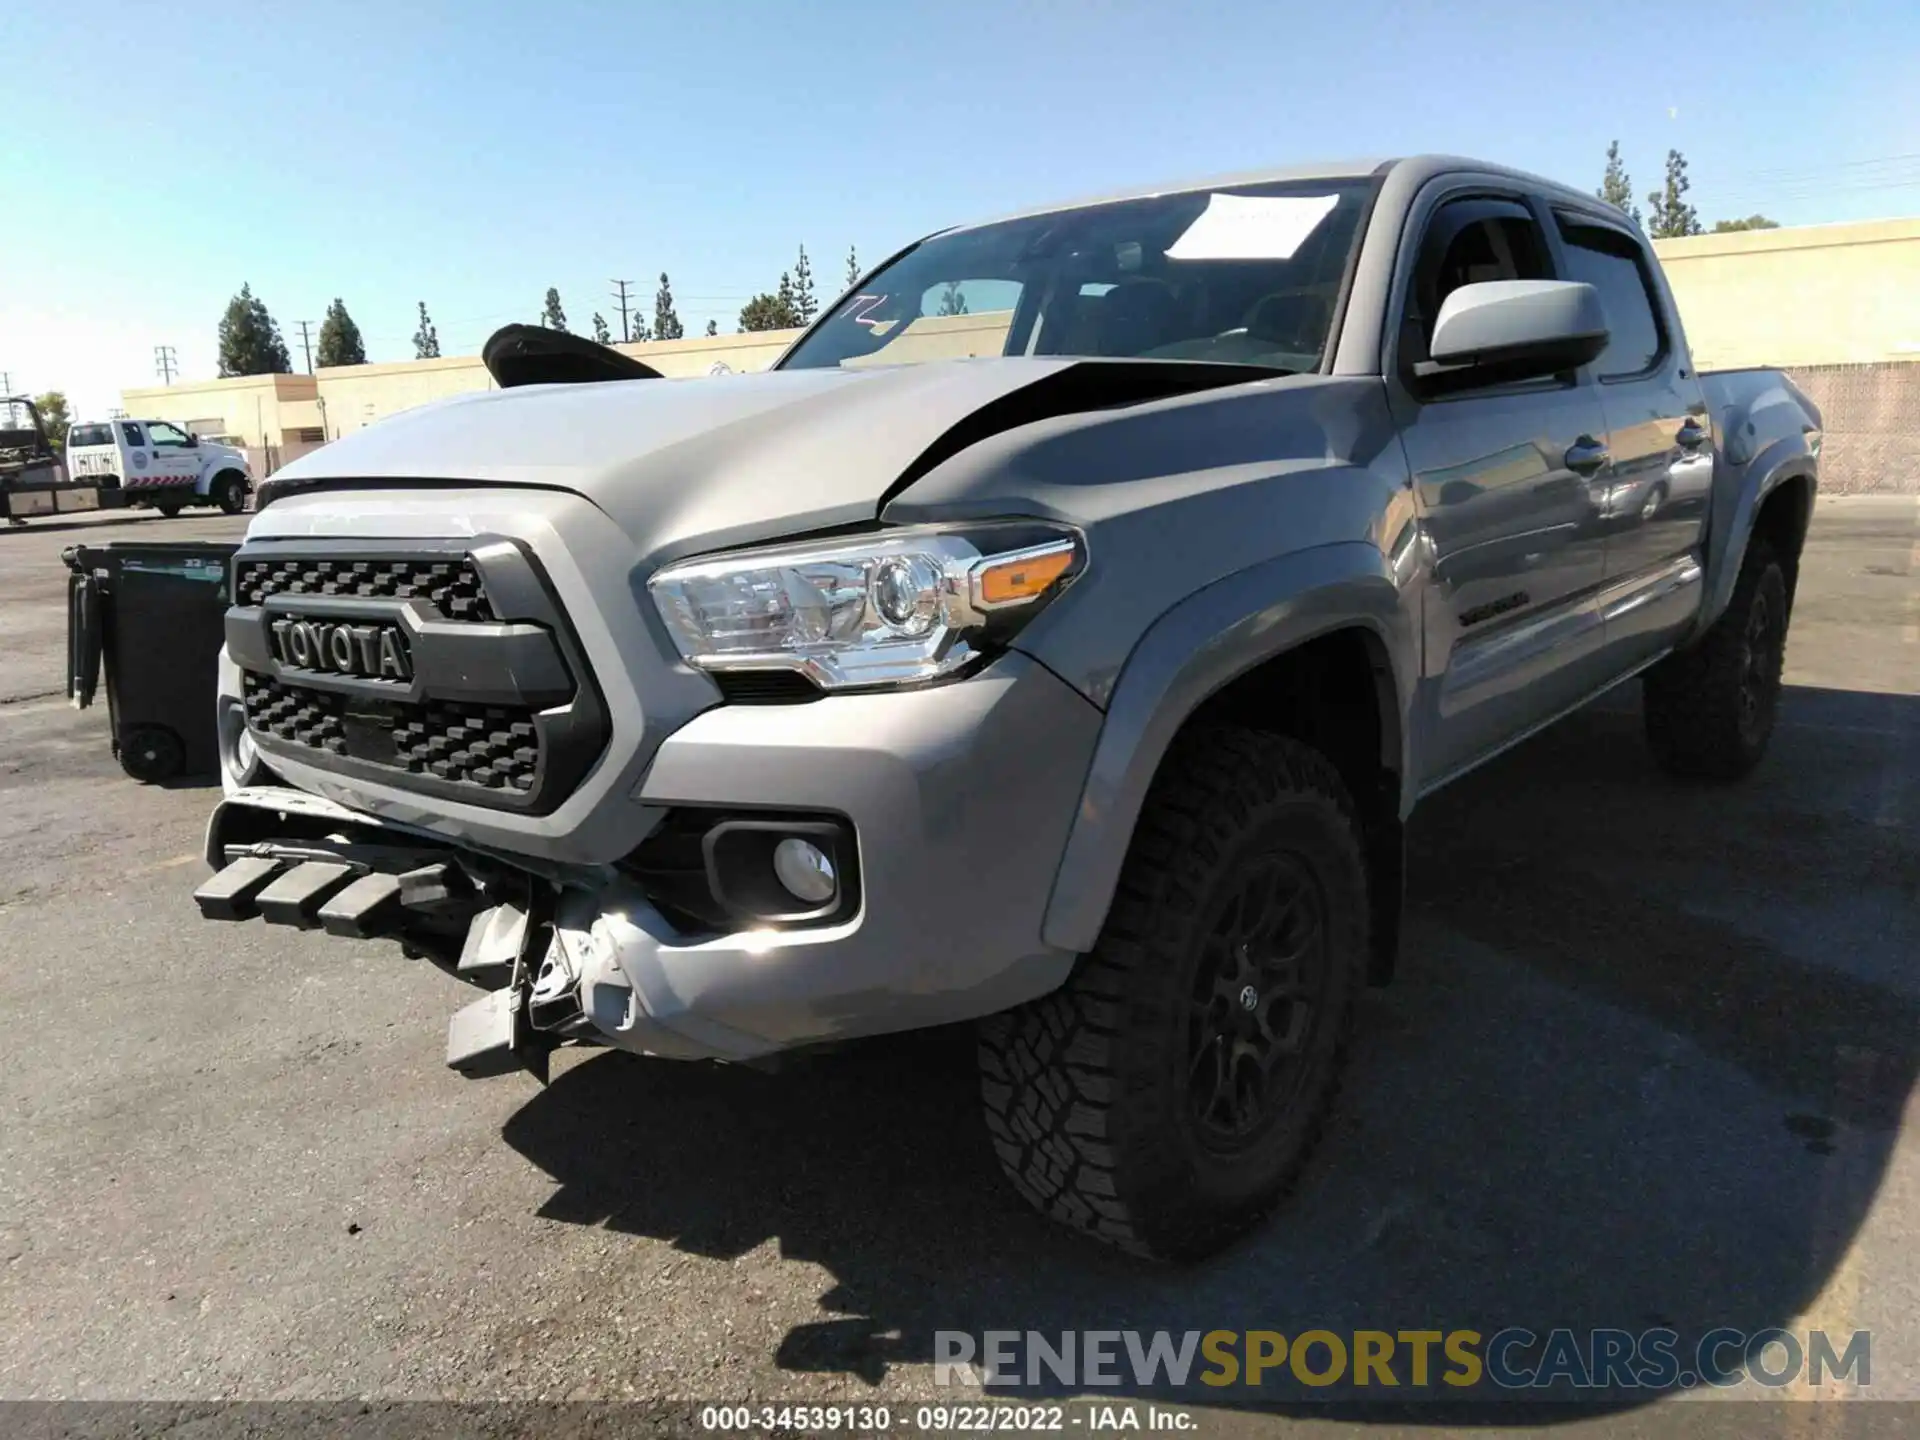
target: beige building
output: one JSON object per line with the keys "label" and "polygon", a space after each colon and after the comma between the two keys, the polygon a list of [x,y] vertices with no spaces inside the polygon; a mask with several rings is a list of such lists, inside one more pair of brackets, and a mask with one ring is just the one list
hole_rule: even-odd
{"label": "beige building", "polygon": [[258,449],[265,447],[295,450],[324,440],[316,377],[306,375],[286,374],[247,376],[122,391],[122,407],[130,418],[171,420],[201,436]]}
{"label": "beige building", "polygon": [[[1772,365],[1786,367],[1823,408],[1827,425],[1825,487],[1841,491],[1884,489],[1920,492],[1920,218],[1707,235],[1654,242],[1688,331],[1696,361],[1703,369]],[[430,400],[492,386],[478,355],[321,369],[316,374],[246,377],[124,391],[122,404],[130,416],[171,419],[205,435],[225,435],[251,449],[258,473],[266,473],[308,449]],[[773,331],[615,346],[672,377],[762,370],[772,363],[799,332]],[[1010,313],[920,318],[888,352],[887,361],[999,354]]]}
{"label": "beige building", "polygon": [[1920,218],[1702,235],[1653,242],[1686,325],[1696,362],[1701,368],[1794,367],[1920,361]]}

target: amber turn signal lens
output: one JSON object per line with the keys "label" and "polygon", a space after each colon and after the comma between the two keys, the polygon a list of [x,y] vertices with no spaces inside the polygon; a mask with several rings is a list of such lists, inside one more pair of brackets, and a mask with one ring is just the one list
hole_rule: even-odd
{"label": "amber turn signal lens", "polygon": [[1064,547],[1054,552],[1037,556],[1019,557],[983,566],[978,575],[978,591],[981,601],[989,605],[999,605],[1032,598],[1040,594],[1063,575],[1073,563],[1074,554],[1071,548]]}

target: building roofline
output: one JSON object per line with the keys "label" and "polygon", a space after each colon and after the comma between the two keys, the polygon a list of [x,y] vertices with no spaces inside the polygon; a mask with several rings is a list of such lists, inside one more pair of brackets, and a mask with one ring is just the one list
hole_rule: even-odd
{"label": "building roofline", "polygon": [[1711,256],[1912,241],[1920,238],[1920,217],[1891,217],[1878,219],[1825,222],[1795,226],[1780,226],[1769,229],[1704,233],[1692,236],[1655,239],[1654,247],[1662,259],[1691,259]]}
{"label": "building roofline", "polygon": [[184,387],[198,391],[217,390],[243,390],[268,385],[278,394],[287,389],[310,392],[294,398],[310,398],[317,381],[315,376],[289,372],[269,373],[195,380],[181,379],[171,386],[167,385],[122,389],[122,397],[135,396],[164,396],[172,390]]}

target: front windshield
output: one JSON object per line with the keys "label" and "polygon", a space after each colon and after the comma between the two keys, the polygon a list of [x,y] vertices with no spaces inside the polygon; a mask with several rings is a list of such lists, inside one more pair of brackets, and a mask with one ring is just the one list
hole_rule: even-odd
{"label": "front windshield", "polygon": [[1060,211],[941,234],[920,244],[857,287],[780,364],[787,369],[896,364],[985,355],[1123,357],[1234,363],[1299,373],[1319,365],[1369,186],[1361,179],[1247,185],[1166,195]]}

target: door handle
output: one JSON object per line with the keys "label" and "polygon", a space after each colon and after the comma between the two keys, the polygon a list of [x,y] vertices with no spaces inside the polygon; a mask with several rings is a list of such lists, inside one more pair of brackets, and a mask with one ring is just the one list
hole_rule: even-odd
{"label": "door handle", "polygon": [[1676,444],[1684,451],[1692,452],[1700,448],[1708,439],[1708,432],[1695,417],[1689,416],[1681,426],[1675,436]]}
{"label": "door handle", "polygon": [[1605,445],[1589,436],[1582,436],[1565,452],[1564,463],[1568,469],[1584,477],[1590,477],[1611,461],[1610,452]]}

